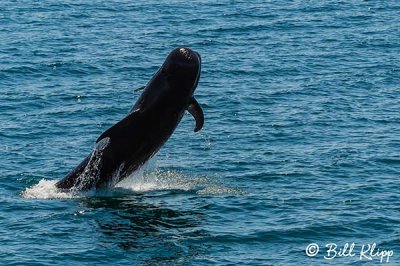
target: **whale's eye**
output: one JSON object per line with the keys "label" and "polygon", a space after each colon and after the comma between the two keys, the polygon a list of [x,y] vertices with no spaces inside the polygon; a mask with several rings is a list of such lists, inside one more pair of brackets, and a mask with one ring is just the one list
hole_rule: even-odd
{"label": "whale's eye", "polygon": [[166,69],[164,67],[161,69],[161,73],[164,74],[166,73]]}

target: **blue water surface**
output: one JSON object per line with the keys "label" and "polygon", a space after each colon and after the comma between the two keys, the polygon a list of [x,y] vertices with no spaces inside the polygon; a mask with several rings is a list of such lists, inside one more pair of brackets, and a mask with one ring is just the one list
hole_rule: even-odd
{"label": "blue water surface", "polygon": [[[384,265],[400,265],[400,1],[313,1],[203,1],[53,0],[1,0],[0,8],[0,265],[365,265],[380,265],[380,256],[360,259],[361,246],[375,243],[380,250],[393,251],[393,256],[383,259]],[[187,114],[173,135],[152,162],[148,171],[130,179],[121,188],[99,194],[74,195],[57,192],[53,184],[70,171],[90,152],[96,139],[102,132],[125,116],[141,92],[135,90],[146,84],[172,49],[181,46],[191,47],[202,55],[202,74],[195,96],[205,112],[205,127],[198,133],[193,133],[194,119]],[[324,258],[329,242],[342,247],[347,243],[355,243],[355,256]],[[311,242],[320,245],[319,253],[312,257],[307,256],[306,249]]]}

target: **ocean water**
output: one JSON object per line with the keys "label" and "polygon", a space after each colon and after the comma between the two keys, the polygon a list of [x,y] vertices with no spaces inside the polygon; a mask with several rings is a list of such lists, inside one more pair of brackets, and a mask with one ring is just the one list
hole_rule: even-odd
{"label": "ocean water", "polygon": [[[0,8],[0,265],[348,265],[400,265],[400,1],[209,1],[172,1],[1,0]],[[136,89],[146,84],[171,50],[181,46],[191,47],[202,55],[202,75],[195,95],[205,112],[205,126],[199,133],[193,133],[194,119],[186,115],[173,135],[159,153],[145,167],[112,190],[95,193],[60,193],[53,185],[78,164],[90,152],[98,135],[126,115],[140,94]],[[338,246],[329,253],[330,243]],[[344,247],[354,243],[354,250]]]}

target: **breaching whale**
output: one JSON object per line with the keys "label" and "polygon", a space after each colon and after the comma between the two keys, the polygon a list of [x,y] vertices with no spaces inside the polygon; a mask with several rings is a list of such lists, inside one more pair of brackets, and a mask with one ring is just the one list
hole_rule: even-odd
{"label": "breaching whale", "polygon": [[162,65],[143,89],[142,93],[129,113],[120,121],[108,129],[99,136],[91,153],[73,170],[62,179],[56,183],[56,187],[62,189],[88,190],[111,187],[134,172],[154,155],[170,137],[181,120],[186,110],[195,118],[196,124],[194,131],[199,131],[203,126],[204,120],[203,111],[193,95],[199,81],[201,69],[201,57],[198,53],[188,48],[176,48],[168,56]]}

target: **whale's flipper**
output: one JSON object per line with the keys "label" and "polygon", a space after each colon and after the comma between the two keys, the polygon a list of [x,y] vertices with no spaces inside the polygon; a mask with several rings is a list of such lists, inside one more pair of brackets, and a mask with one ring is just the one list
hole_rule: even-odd
{"label": "whale's flipper", "polygon": [[119,139],[120,137],[130,133],[131,132],[131,128],[135,121],[140,118],[140,109],[138,109],[130,113],[123,119],[113,126],[108,129],[100,135],[96,142],[97,143],[103,139],[107,137],[109,137],[112,141],[112,135],[117,135]]}
{"label": "whale's flipper", "polygon": [[203,128],[204,120],[204,115],[202,109],[199,104],[193,96],[190,100],[189,104],[187,109],[190,114],[194,117],[196,122],[196,126],[194,130],[194,132],[196,132]]}

